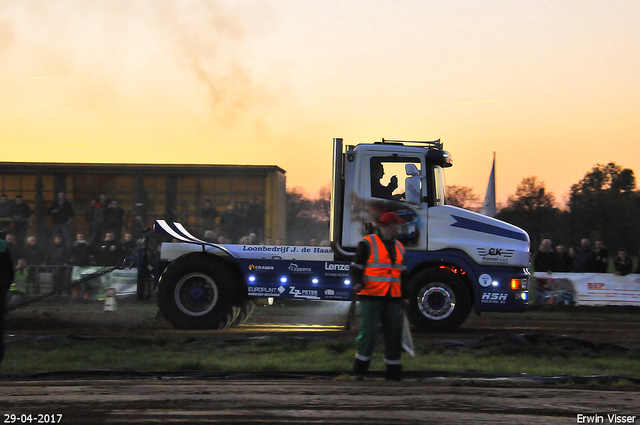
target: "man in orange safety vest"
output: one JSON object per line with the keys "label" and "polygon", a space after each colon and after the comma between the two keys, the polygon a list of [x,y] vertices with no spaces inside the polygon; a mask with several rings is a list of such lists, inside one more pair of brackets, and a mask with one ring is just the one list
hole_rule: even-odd
{"label": "man in orange safety vest", "polygon": [[395,212],[386,212],[378,220],[378,233],[366,236],[359,244],[350,268],[350,277],[360,301],[360,331],[356,341],[356,357],[353,368],[353,374],[356,379],[362,379],[368,370],[375,344],[378,324],[382,322],[385,344],[386,379],[400,381],[402,376],[402,369],[400,359],[401,350],[402,306],[403,260],[405,251],[403,245],[396,239],[400,231],[400,224],[404,222]]}

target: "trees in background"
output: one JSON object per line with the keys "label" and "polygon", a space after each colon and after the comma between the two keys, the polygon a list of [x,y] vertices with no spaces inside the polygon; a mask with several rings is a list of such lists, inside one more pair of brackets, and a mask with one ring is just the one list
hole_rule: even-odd
{"label": "trees in background", "polygon": [[447,188],[447,204],[467,209],[472,211],[479,212],[481,208],[482,204],[478,195],[477,196],[469,186],[449,185]]}
{"label": "trees in background", "polygon": [[624,169],[614,163],[604,165],[598,164],[589,171],[581,181],[571,186],[570,198],[567,206],[571,214],[571,228],[592,240],[602,240],[611,248],[610,252],[622,246],[629,248],[633,247],[636,252],[640,242],[638,214],[640,211],[638,202],[639,198],[633,190],[636,186],[634,171],[630,169]]}
{"label": "trees in background", "polygon": [[533,248],[544,238],[550,238],[555,243],[563,243],[567,245],[578,245],[580,240],[585,237],[594,240],[601,240],[614,252],[620,247],[625,247],[635,253],[640,247],[640,195],[634,191],[636,184],[633,170],[621,167],[612,162],[605,165],[599,164],[595,166],[577,183],[571,186],[570,197],[566,210],[557,209],[554,194],[545,190],[544,183],[539,181],[535,176],[524,178],[514,194],[509,196],[507,204],[498,214],[498,218],[524,228],[530,235]]}
{"label": "trees in background", "polygon": [[328,239],[329,235],[330,199],[330,189],[324,186],[319,193],[318,198],[314,199],[309,198],[300,188],[295,188],[287,192],[287,243],[292,245],[300,243],[308,245],[312,239],[316,239],[320,243],[323,239]]}
{"label": "trees in background", "polygon": [[537,177],[533,176],[524,178],[516,190],[515,194],[508,197],[507,205],[498,212],[496,218],[506,221],[524,229],[529,233],[532,242],[532,246],[536,246],[538,242],[547,237],[545,234],[549,228],[554,226],[561,216],[561,212],[555,205],[555,197],[552,192],[548,192],[545,187],[544,182],[538,181]]}

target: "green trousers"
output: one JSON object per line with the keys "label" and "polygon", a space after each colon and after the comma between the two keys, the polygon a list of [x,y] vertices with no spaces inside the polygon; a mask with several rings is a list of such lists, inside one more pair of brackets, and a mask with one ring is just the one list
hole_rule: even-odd
{"label": "green trousers", "polygon": [[388,364],[399,364],[401,353],[401,344],[402,314],[400,302],[397,300],[392,301],[385,297],[380,297],[380,300],[368,298],[359,300],[360,310],[360,331],[356,341],[356,358],[365,361],[369,361],[373,352],[377,336],[378,324],[382,323],[382,331],[384,336],[385,346],[385,359]]}

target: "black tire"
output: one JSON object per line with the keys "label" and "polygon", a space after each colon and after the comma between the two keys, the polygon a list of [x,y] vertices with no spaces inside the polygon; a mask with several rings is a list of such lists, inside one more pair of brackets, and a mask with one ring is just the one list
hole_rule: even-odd
{"label": "black tire", "polygon": [[409,283],[410,301],[408,312],[408,317],[411,323],[419,330],[436,332],[453,330],[459,327],[466,319],[471,311],[472,305],[470,294],[461,278],[451,272],[444,269],[437,268],[424,270],[413,277]]}
{"label": "black tire", "polygon": [[251,315],[255,307],[254,301],[250,299],[245,299],[247,300],[242,301],[239,307],[239,312],[237,316],[234,321],[229,326],[236,326],[244,323]]}
{"label": "black tire", "polygon": [[232,274],[222,260],[210,254],[198,253],[192,253],[181,257],[169,264],[162,274],[158,283],[158,306],[163,316],[176,327],[180,329],[221,329],[230,325],[235,319],[239,312],[239,308],[233,305],[234,282]]}

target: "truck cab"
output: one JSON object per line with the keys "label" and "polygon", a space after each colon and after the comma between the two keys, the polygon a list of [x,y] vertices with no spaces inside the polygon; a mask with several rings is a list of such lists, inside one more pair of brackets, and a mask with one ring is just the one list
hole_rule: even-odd
{"label": "truck cab", "polygon": [[[378,217],[386,211],[394,211],[406,221],[399,238],[405,246],[417,249],[427,249],[427,232],[422,229],[426,224],[428,207],[446,204],[444,168],[452,165],[451,155],[442,149],[439,141],[423,143],[429,148],[406,146],[397,142],[386,142],[383,138],[383,143],[353,146],[348,146],[344,158],[343,180],[344,186],[344,195],[342,203],[340,246],[347,249],[354,249],[363,236],[372,232]],[[333,181],[341,181],[340,176]]]}

